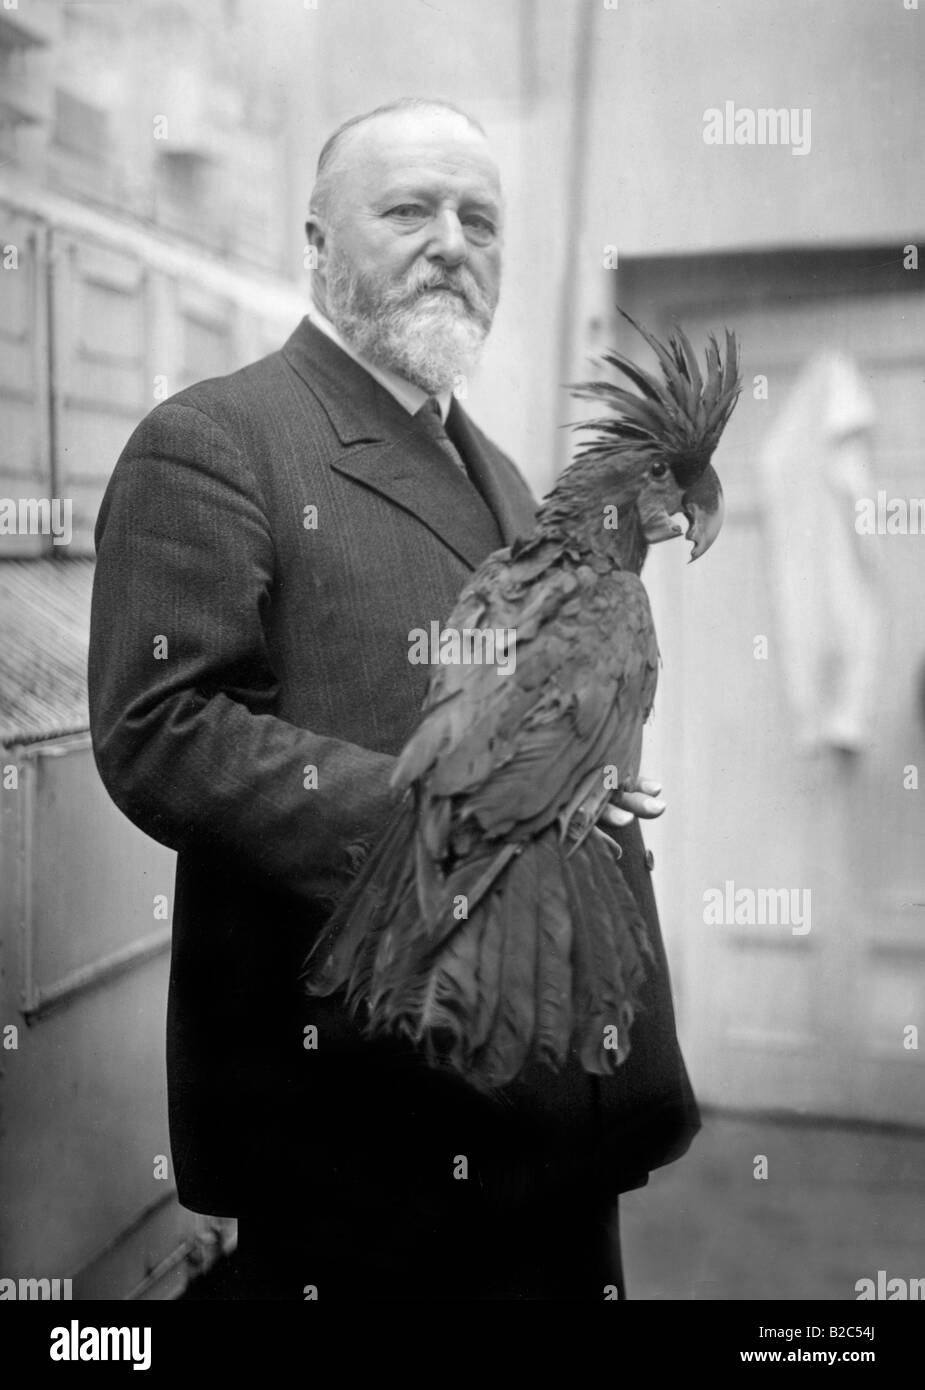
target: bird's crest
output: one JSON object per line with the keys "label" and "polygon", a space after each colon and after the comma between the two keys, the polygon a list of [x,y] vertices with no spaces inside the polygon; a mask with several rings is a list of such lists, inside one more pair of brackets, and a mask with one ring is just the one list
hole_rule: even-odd
{"label": "bird's crest", "polygon": [[583,460],[603,459],[628,450],[654,449],[669,463],[682,486],[697,479],[709,461],[741,391],[737,337],[726,329],[724,356],[714,335],[709,335],[703,372],[686,334],[677,326],[664,345],[620,308],[621,315],[644,338],[657,357],[661,372],[661,381],[615,350],[603,353],[603,360],[624,375],[636,388],[638,394],[606,380],[575,384],[571,389],[575,397],[603,401],[614,414],[574,424],[574,429],[594,431],[593,436],[580,445],[576,458]]}

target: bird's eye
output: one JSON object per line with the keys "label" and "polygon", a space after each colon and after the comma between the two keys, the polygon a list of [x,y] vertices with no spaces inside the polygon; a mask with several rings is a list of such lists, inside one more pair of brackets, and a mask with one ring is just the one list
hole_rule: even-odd
{"label": "bird's eye", "polygon": [[652,477],[657,478],[664,477],[668,470],[667,465],[662,462],[654,462],[650,471]]}

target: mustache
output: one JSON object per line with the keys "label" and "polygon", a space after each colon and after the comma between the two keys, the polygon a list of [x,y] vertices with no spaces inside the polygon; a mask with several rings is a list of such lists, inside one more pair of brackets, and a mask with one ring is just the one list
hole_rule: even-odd
{"label": "mustache", "polygon": [[401,278],[396,278],[381,270],[360,270],[335,242],[331,247],[326,277],[328,295],[354,312],[372,318],[393,315],[404,316],[413,313],[421,300],[430,292],[439,289],[453,291],[458,298],[460,308],[486,332],[490,329],[498,294],[485,291],[466,263],[451,266],[421,258],[414,262]]}
{"label": "mustache", "polygon": [[416,300],[431,291],[438,289],[450,290],[459,296],[473,315],[479,317],[490,314],[492,306],[469,270],[463,266],[451,269],[425,265],[414,266],[402,284],[394,287],[388,298],[395,304]]}

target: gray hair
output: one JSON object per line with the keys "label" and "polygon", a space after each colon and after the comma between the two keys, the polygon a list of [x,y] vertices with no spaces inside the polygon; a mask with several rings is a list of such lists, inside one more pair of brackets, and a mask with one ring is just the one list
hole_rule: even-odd
{"label": "gray hair", "polygon": [[486,132],[478,120],[454,103],[438,98],[403,97],[346,120],[325,141],[319,156],[316,172],[316,178],[310,201],[310,212],[326,216],[330,213],[332,192],[336,179],[335,165],[338,154],[349,132],[354,128],[378,117],[398,112],[428,112],[444,111],[460,116],[474,129],[484,136]]}

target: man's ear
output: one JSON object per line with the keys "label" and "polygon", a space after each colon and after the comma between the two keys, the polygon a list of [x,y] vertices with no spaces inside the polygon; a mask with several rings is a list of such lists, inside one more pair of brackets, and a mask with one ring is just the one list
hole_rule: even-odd
{"label": "man's ear", "polygon": [[326,249],[327,239],[323,219],[317,214],[310,212],[305,225],[306,242],[313,252],[312,264],[314,269],[323,270],[326,257]]}

